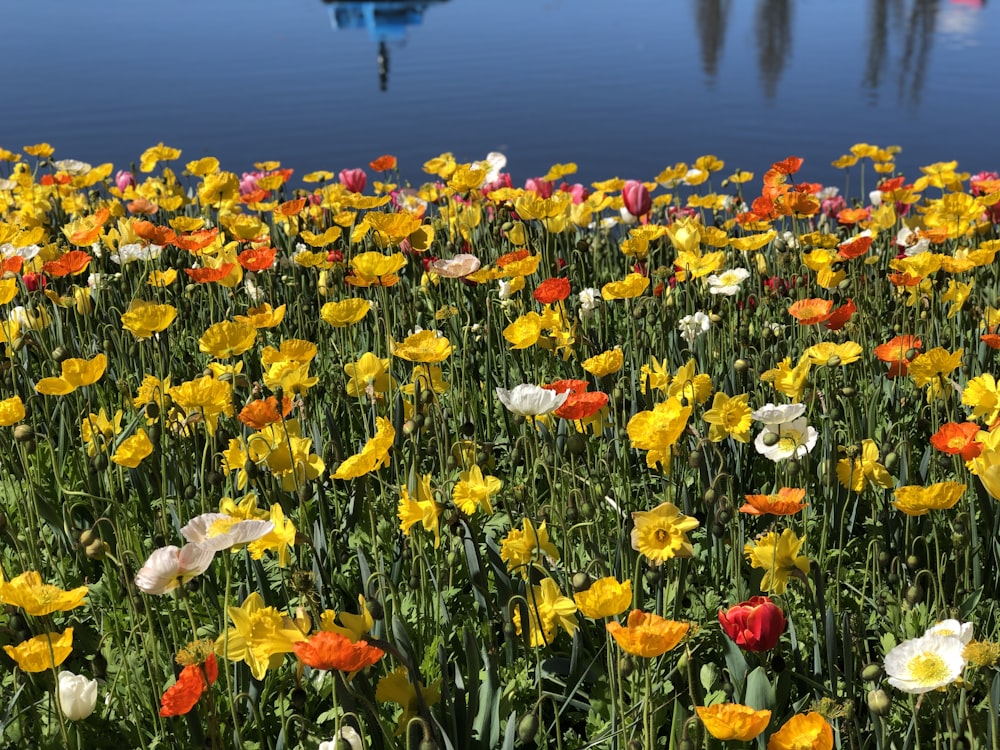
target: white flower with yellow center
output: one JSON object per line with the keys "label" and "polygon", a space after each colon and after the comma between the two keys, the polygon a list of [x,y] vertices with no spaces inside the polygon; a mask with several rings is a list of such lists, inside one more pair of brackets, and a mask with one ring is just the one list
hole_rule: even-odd
{"label": "white flower with yellow center", "polygon": [[767,458],[775,462],[791,458],[801,458],[808,454],[816,444],[818,437],[817,431],[808,424],[807,418],[803,416],[789,421],[776,424],[765,424],[764,428],[757,436],[754,443],[756,450]]}
{"label": "white flower with yellow center", "polygon": [[258,540],[273,530],[274,526],[271,521],[257,520],[246,520],[220,513],[207,513],[194,518],[185,526],[181,530],[182,535],[188,540],[214,552],[223,550]]}
{"label": "white flower with yellow center", "polygon": [[959,678],[966,665],[966,660],[963,654],[965,645],[958,636],[932,633],[922,637],[905,641],[894,648],[886,655],[884,667],[890,684],[905,693],[920,694],[948,686]]}
{"label": "white flower with yellow center", "polygon": [[743,282],[750,276],[750,272],[746,269],[741,267],[731,269],[727,270],[720,274],[713,274],[708,276],[706,280],[709,285],[709,290],[711,294],[716,295],[731,296],[737,294],[740,290]]}

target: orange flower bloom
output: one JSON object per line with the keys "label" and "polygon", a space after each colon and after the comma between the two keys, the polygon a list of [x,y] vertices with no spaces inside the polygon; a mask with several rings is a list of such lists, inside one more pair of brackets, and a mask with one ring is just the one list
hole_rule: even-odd
{"label": "orange flower bloom", "polygon": [[588,387],[587,381],[575,379],[565,379],[556,381],[543,386],[547,389],[552,390],[557,393],[569,392],[571,394],[579,394],[585,392]]}
{"label": "orange flower bloom", "polygon": [[293,644],[295,653],[303,663],[315,669],[326,670],[335,669],[345,672],[355,672],[375,664],[384,654],[383,650],[362,639],[352,643],[351,639],[339,633],[328,631],[320,631],[311,636],[308,640]]}
{"label": "orange flower bloom", "polygon": [[265,202],[269,196],[270,198],[270,191],[260,188],[253,190],[248,193],[241,195],[240,201],[245,204],[250,204]]}
{"label": "orange flower bloom", "polygon": [[137,236],[153,244],[161,246],[165,246],[172,243],[176,237],[176,233],[172,228],[165,226],[158,226],[148,221],[134,221],[132,225],[133,230]]}
{"label": "orange flower bloom", "polygon": [[837,220],[840,224],[851,225],[868,219],[870,215],[870,208],[850,208],[841,210],[837,215]]}
{"label": "orange flower bloom", "polygon": [[838,246],[838,256],[843,260],[848,260],[856,258],[866,253],[869,249],[874,238],[870,235],[863,234],[847,240]]}
{"label": "orange flower bloom", "polygon": [[235,266],[233,263],[225,263],[217,268],[208,268],[184,269],[186,274],[197,283],[208,283],[221,281],[230,273]]}
{"label": "orange flower bloom", "polygon": [[270,247],[266,248],[256,248],[246,250],[238,254],[237,259],[242,267],[246,270],[256,272],[268,269],[273,266],[276,254],[275,248]]}
{"label": "orange flower bloom", "polygon": [[1000,335],[992,332],[980,336],[981,340],[987,344],[990,348],[996,349],[1000,349]]}
{"label": "orange flower bloom", "polygon": [[110,212],[107,208],[103,208],[91,216],[74,223],[70,226],[77,227],[69,235],[69,239],[72,244],[79,246],[89,246],[96,242],[104,225],[110,216]]}
{"label": "orange flower bloom", "polygon": [[86,270],[92,258],[85,252],[78,250],[74,250],[66,253],[56,260],[45,263],[42,267],[42,271],[56,278],[71,275],[79,274]]}
{"label": "orange flower bloom", "polygon": [[709,734],[718,740],[748,742],[761,734],[770,722],[771,710],[757,710],[745,705],[728,703],[715,705],[708,707],[696,707],[697,714],[704,724]]}
{"label": "orange flower bloom", "polygon": [[283,397],[280,413],[276,397],[272,396],[265,399],[257,399],[246,405],[239,413],[237,417],[240,421],[255,430],[261,430],[268,425],[278,422],[290,413],[293,403],[290,397]]}
{"label": "orange flower bloom", "polygon": [[370,162],[369,166],[373,170],[377,172],[387,171],[395,169],[397,164],[397,160],[395,156],[389,155],[383,155]]}
{"label": "orange flower bloom", "polygon": [[609,399],[608,395],[600,391],[594,392],[575,393],[570,395],[562,405],[552,413],[558,417],[571,420],[582,420],[594,415],[608,403]]}
{"label": "orange flower bloom", "polygon": [[661,655],[675,648],[689,631],[690,623],[667,620],[655,614],[636,609],[629,614],[626,627],[617,622],[608,622],[606,628],[622,649],[632,655],[653,658]]}
{"label": "orange flower bloom", "polygon": [[275,213],[288,217],[297,215],[304,209],[307,202],[305,198],[298,198],[300,199],[290,200],[281,204],[275,209]]}
{"label": "orange flower bloom", "polygon": [[171,717],[187,714],[196,704],[207,687],[217,681],[218,669],[215,654],[210,654],[204,664],[190,664],[184,667],[175,683],[167,689],[161,698],[160,717]]}
{"label": "orange flower bloom", "polygon": [[178,235],[173,239],[173,244],[181,249],[194,253],[203,249],[212,243],[219,234],[219,228],[197,230],[187,234]]}
{"label": "orange flower bloom", "polygon": [[4,273],[11,272],[17,274],[21,273],[24,260],[23,256],[16,255],[8,259],[4,259],[0,265],[0,276]]}
{"label": "orange flower bloom", "polygon": [[776,494],[766,495],[745,495],[746,503],[738,510],[751,515],[790,515],[796,513],[808,505],[801,502],[805,495],[805,489],[783,487]]}
{"label": "orange flower bloom", "polygon": [[501,268],[503,268],[508,265],[528,258],[532,254],[527,249],[523,249],[504,254],[498,258],[496,265]]}
{"label": "orange flower bloom", "polygon": [[[907,375],[907,369],[911,361],[922,348],[922,340],[909,334],[895,337],[890,341],[875,347],[874,352],[877,358],[882,361],[891,364],[887,376],[893,378]],[[915,352],[911,358],[907,358],[907,354],[911,351]]]}
{"label": "orange flower bloom", "polygon": [[543,304],[551,304],[555,302],[564,300],[570,295],[570,283],[568,279],[560,277],[546,279],[534,290],[533,295],[534,299]]}
{"label": "orange flower bloom", "polygon": [[801,167],[804,161],[802,158],[794,156],[790,156],[781,161],[773,163],[771,169],[781,174],[788,175],[796,173]]}
{"label": "orange flower bloom", "polygon": [[804,714],[796,714],[768,739],[768,750],[832,750],[834,743],[833,731],[831,726],[819,713],[812,712]]}
{"label": "orange flower bloom", "polygon": [[971,422],[958,423],[950,422],[943,425],[930,439],[931,444],[938,450],[950,455],[961,455],[963,460],[970,461],[979,456],[983,449],[983,445],[974,440],[981,428],[978,424]]}
{"label": "orange flower bloom", "polygon": [[833,303],[831,300],[827,300],[816,298],[810,298],[797,301],[788,308],[788,312],[803,325],[811,325],[827,321],[830,317],[832,313]]}

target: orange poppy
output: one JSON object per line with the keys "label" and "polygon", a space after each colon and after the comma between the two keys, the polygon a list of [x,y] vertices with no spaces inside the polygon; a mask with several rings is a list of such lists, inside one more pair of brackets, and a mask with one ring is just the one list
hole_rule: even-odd
{"label": "orange poppy", "polygon": [[797,192],[813,194],[814,195],[820,192],[824,186],[820,183],[801,182],[794,185],[794,190]]}
{"label": "orange poppy", "polygon": [[905,180],[905,176],[898,176],[893,178],[889,178],[881,181],[878,185],[878,190],[884,193],[891,192],[903,187]]}
{"label": "orange poppy", "polygon": [[11,272],[17,274],[21,273],[24,260],[23,256],[15,255],[2,261],[0,265],[0,273],[4,273]]}
{"label": "orange poppy", "polygon": [[63,185],[69,183],[72,178],[70,174],[58,174],[54,176],[46,173],[40,180],[40,185],[45,186],[51,186],[55,184]]}
{"label": "orange poppy", "polygon": [[924,229],[918,230],[918,237],[927,239],[933,244],[941,244],[947,241],[948,237],[948,227],[935,227],[937,228]]}
{"label": "orange poppy", "polygon": [[259,188],[242,195],[241,195],[240,200],[242,203],[247,204],[260,203],[266,201],[270,196],[270,191]]}
{"label": "orange poppy", "polygon": [[551,304],[555,302],[564,300],[569,296],[570,290],[570,283],[568,279],[561,277],[547,278],[534,290],[533,295],[534,299],[543,304]]}
{"label": "orange poppy", "polygon": [[271,396],[265,399],[257,399],[244,406],[237,417],[240,421],[255,430],[261,430],[268,425],[279,421],[290,413],[293,403],[290,397],[283,397],[281,409],[279,413],[277,400],[275,396]]}
{"label": "orange poppy", "polygon": [[218,670],[215,654],[210,654],[203,664],[190,664],[184,667],[175,683],[168,688],[161,697],[161,703],[160,716],[165,717],[184,715],[191,711],[198,701],[206,688],[217,680]]}
{"label": "orange poppy", "polygon": [[165,226],[158,226],[148,221],[134,221],[132,225],[133,230],[137,236],[153,244],[161,246],[165,246],[173,243],[177,233],[172,228]]}
{"label": "orange poppy", "polygon": [[777,217],[778,213],[771,198],[761,196],[753,200],[751,207],[751,221],[759,221],[772,219]]}
{"label": "orange poppy", "polygon": [[110,216],[110,211],[106,208],[102,208],[91,216],[74,224],[81,227],[70,234],[69,239],[72,244],[79,246],[89,246],[96,242],[104,225]]}
{"label": "orange poppy", "polygon": [[941,426],[935,434],[930,437],[931,444],[938,450],[950,455],[960,455],[964,461],[970,461],[979,456],[983,449],[983,444],[974,441],[981,428],[978,424],[971,422],[958,423],[948,422]]}
{"label": "orange poppy", "polygon": [[364,640],[353,642],[346,636],[332,631],[319,631],[306,640],[294,644],[295,653],[303,663],[315,669],[324,670],[336,669],[343,672],[355,672],[373,665],[383,657],[384,651]]}
{"label": "orange poppy", "polygon": [[897,272],[888,274],[887,279],[895,286],[903,287],[906,286],[917,286],[921,281],[921,277],[912,275],[904,272]]}
{"label": "orange poppy", "polygon": [[582,393],[586,391],[588,387],[588,381],[576,379],[564,379],[562,380],[554,381],[544,386],[547,390],[552,390],[557,393],[569,392],[574,395]]}
{"label": "orange poppy", "polygon": [[858,310],[852,298],[848,300],[845,304],[833,310],[823,324],[826,329],[835,331],[841,329]]}
{"label": "orange poppy", "polygon": [[193,253],[203,249],[209,245],[215,240],[219,233],[219,228],[197,230],[187,234],[178,235],[173,239],[173,244],[179,248]]}
{"label": "orange poppy", "polygon": [[395,169],[397,164],[397,160],[395,156],[389,155],[383,155],[370,162],[369,166],[373,170],[377,172],[387,171]]}
{"label": "orange poppy", "polygon": [[255,248],[246,250],[238,254],[237,259],[242,267],[247,270],[256,272],[270,269],[274,264],[276,253],[276,249],[271,247],[265,248]]}
{"label": "orange poppy", "polygon": [[624,651],[632,655],[648,658],[654,658],[674,649],[687,634],[690,627],[690,623],[667,620],[655,614],[636,609],[631,611],[627,619],[627,627],[616,621],[606,623],[606,629]]}
{"label": "orange poppy", "polygon": [[752,494],[745,495],[746,503],[739,508],[740,512],[746,513],[750,515],[790,515],[798,512],[808,505],[801,502],[805,495],[805,489],[782,487],[777,493],[768,495]]}
{"label": "orange poppy", "polygon": [[773,163],[771,168],[779,173],[788,175],[796,173],[801,167],[804,161],[802,158],[794,156],[790,156],[781,161]]}
{"label": "orange poppy", "polygon": [[814,196],[807,193],[793,192],[786,193],[780,200],[775,199],[775,205],[778,210],[788,214],[792,214],[799,217],[810,216],[817,214],[820,209],[820,200]]}
{"label": "orange poppy", "polygon": [[562,405],[553,412],[555,416],[570,420],[579,420],[586,419],[595,414],[608,404],[609,398],[607,393],[597,392],[572,393]]}
{"label": "orange poppy", "polygon": [[526,248],[501,255],[497,262],[497,266],[503,268],[508,265],[525,259],[529,257],[531,253]]}
{"label": "orange poppy", "polygon": [[196,283],[209,283],[221,281],[232,271],[236,264],[230,263],[226,263],[216,268],[206,268],[184,269],[185,273]]}
{"label": "orange poppy", "polygon": [[294,216],[300,213],[305,208],[306,202],[306,198],[293,199],[280,204],[275,210],[275,213],[285,216]]}
{"label": "orange poppy", "polygon": [[86,270],[92,258],[85,252],[78,250],[73,250],[64,254],[57,259],[43,264],[42,269],[43,272],[55,278],[71,275],[79,274]]}
{"label": "orange poppy", "polygon": [[[879,360],[891,364],[887,375],[892,378],[906,376],[908,366],[912,360],[922,348],[922,341],[917,337],[910,335],[900,335],[889,341],[874,348],[874,353]],[[911,351],[915,353],[910,357],[906,356]]]}
{"label": "orange poppy", "polygon": [[127,209],[131,214],[153,215],[159,211],[158,205],[144,198],[138,198],[126,204]]}
{"label": "orange poppy", "polygon": [[873,236],[863,234],[850,239],[838,245],[838,256],[843,260],[848,260],[856,258],[866,253],[869,249],[873,241]]}
{"label": "orange poppy", "polygon": [[830,317],[832,313],[833,304],[832,300],[826,300],[818,298],[808,298],[793,303],[788,309],[789,314],[793,317],[800,323],[804,325],[811,325],[827,321]]}
{"label": "orange poppy", "polygon": [[981,340],[987,344],[990,348],[996,349],[1000,349],[1000,335],[994,333],[992,327],[989,333],[981,335]]}
{"label": "orange poppy", "polygon": [[837,215],[837,220],[840,224],[847,225],[852,225],[862,221],[867,220],[870,216],[870,209],[865,207],[851,208],[841,210]]}

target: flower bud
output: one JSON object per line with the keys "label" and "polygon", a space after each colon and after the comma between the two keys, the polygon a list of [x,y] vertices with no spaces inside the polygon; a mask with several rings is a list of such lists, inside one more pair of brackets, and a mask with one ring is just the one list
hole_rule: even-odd
{"label": "flower bud", "polygon": [[57,692],[59,705],[66,719],[73,721],[85,719],[91,715],[96,705],[98,684],[96,680],[92,680],[68,671],[61,671],[59,675]]}
{"label": "flower bud", "polygon": [[891,707],[891,697],[882,689],[870,690],[867,696],[867,701],[869,709],[872,713],[878,716],[883,716],[887,714]]}

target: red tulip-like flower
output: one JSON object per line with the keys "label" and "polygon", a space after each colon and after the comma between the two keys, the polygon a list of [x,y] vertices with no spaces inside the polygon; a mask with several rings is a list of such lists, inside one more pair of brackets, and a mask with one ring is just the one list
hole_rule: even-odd
{"label": "red tulip-like flower", "polygon": [[367,176],[364,170],[360,168],[354,169],[344,169],[339,174],[339,180],[351,193],[360,193],[364,190],[367,180]]}
{"label": "red tulip-like flower", "polygon": [[626,182],[622,190],[622,196],[625,207],[628,212],[634,216],[639,217],[643,216],[651,210],[652,203],[649,191],[643,183],[639,181],[631,180]]}
{"label": "red tulip-like flower", "polygon": [[724,631],[738,646],[749,651],[758,652],[768,651],[776,645],[786,626],[786,619],[781,609],[766,596],[755,596],[748,601],[732,607],[725,611],[719,610],[718,617]]}

